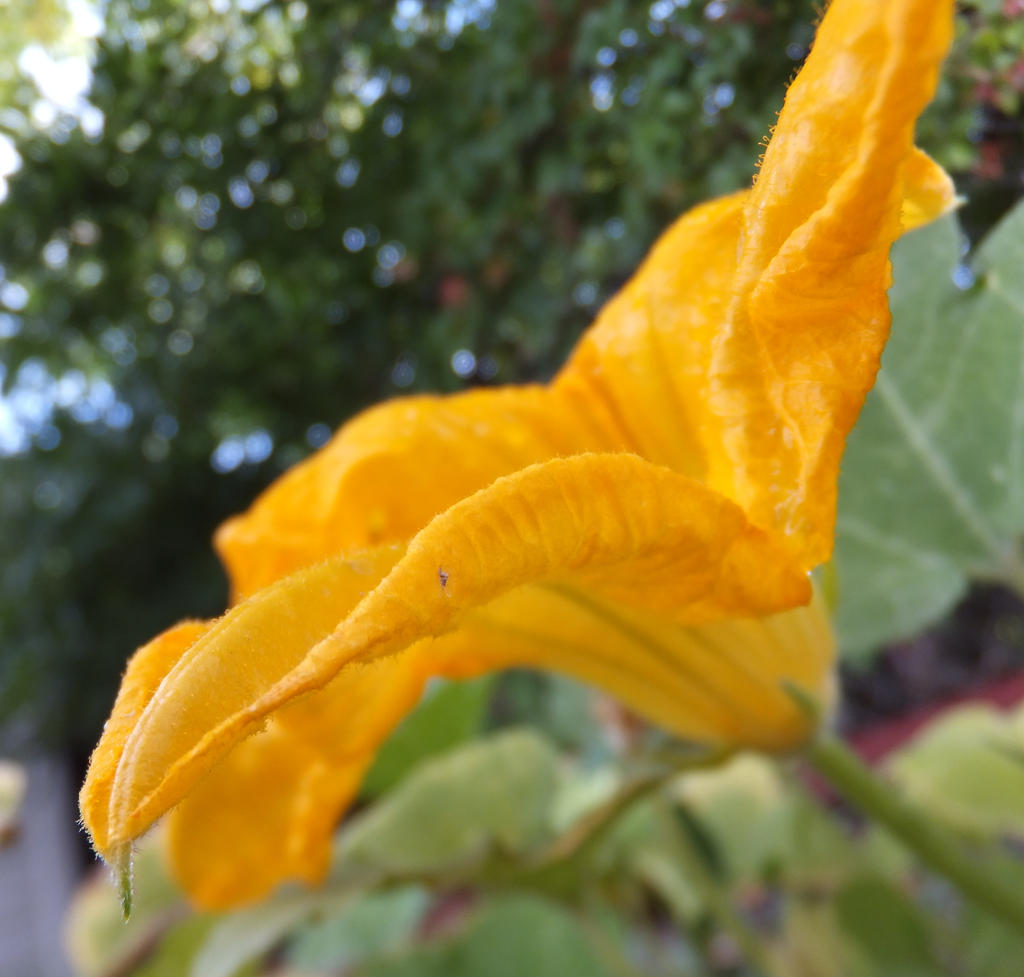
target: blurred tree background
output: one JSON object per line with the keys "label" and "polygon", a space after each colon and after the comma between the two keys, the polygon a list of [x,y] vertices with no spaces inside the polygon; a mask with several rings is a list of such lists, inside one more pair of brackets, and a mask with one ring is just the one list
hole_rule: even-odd
{"label": "blurred tree background", "polygon": [[[79,4],[22,0],[5,5],[4,66],[0,73],[0,163],[13,170],[0,216],[0,724],[16,719],[29,736],[86,756],[108,710],[125,657],[140,643],[181,617],[216,614],[226,600],[225,582],[208,544],[212,529],[281,472],[324,442],[337,424],[370,402],[407,392],[548,378],[602,302],[625,280],[662,227],[700,199],[750,184],[751,166],[812,35],[815,5],[804,0],[657,0],[653,4],[578,0],[290,0],[109,0],[99,18]],[[963,4],[958,41],[937,102],[922,125],[919,141],[957,174],[971,236],[983,233],[1021,191],[1020,97],[1024,84],[1024,4],[980,0]]]}

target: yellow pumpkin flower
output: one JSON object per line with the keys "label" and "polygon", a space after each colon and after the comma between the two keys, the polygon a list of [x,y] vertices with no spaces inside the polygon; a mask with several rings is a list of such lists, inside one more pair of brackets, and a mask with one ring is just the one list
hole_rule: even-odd
{"label": "yellow pumpkin flower", "polygon": [[331,833],[384,737],[416,702],[430,676],[462,677],[516,664],[555,669],[603,687],[667,730],[709,744],[777,752],[795,749],[814,735],[813,722],[782,689],[789,682],[823,703],[830,693],[834,648],[827,620],[813,597],[807,573],[830,556],[840,452],[878,368],[888,329],[889,248],[898,234],[949,209],[955,200],[946,174],[913,146],[914,120],[931,97],[951,33],[951,0],[833,0],[804,68],[793,82],[753,189],[696,207],[665,232],[632,280],[605,308],[551,384],[392,400],[351,420],[322,451],[278,480],[246,514],[223,525],[215,540],[233,581],[236,605],[217,622],[180,624],[141,649],[131,661],[81,794],[82,817],[100,854],[123,863],[133,841],[166,813],[172,869],[196,903],[214,908],[256,899],[284,879],[318,880],[326,869]]}

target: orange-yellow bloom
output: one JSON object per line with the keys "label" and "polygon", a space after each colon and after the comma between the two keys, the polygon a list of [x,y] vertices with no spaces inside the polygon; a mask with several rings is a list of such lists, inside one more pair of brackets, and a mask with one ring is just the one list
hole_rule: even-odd
{"label": "orange-yellow bloom", "polygon": [[289,473],[216,535],[238,602],[218,622],[182,624],[157,638],[132,658],[81,795],[83,818],[101,855],[122,861],[134,840],[166,812],[173,869],[197,903],[218,907],[259,897],[284,878],[319,879],[326,867],[331,831],[384,737],[417,700],[429,676],[461,677],[518,663],[553,668],[605,687],[649,718],[684,737],[719,745],[782,751],[797,747],[815,731],[781,686],[788,681],[821,701],[827,698],[834,654],[830,630],[813,599],[807,573],[830,555],[840,451],[878,368],[888,329],[889,248],[898,234],[949,209],[954,199],[946,174],[913,147],[913,124],[932,93],[952,29],[950,0],[833,0],[805,66],[791,87],[754,189],[697,207],[668,229],[629,284],[605,308],[551,384],[392,401],[356,417],[318,454]]}

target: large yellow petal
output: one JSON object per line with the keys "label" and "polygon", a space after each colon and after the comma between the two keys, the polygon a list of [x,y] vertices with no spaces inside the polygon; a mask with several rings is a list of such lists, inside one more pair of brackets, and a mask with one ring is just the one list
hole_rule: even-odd
{"label": "large yellow petal", "polygon": [[314,884],[322,880],[328,864],[331,836],[342,811],[353,801],[373,753],[361,753],[347,763],[328,763],[315,749],[271,720],[267,727],[238,744],[169,815],[166,842],[172,874],[196,906],[213,911],[259,900],[286,879]]}
{"label": "large yellow petal", "polygon": [[263,730],[242,740],[194,787],[170,815],[167,838],[172,871],[193,902],[204,908],[218,909],[260,899],[282,881],[290,879],[316,883],[328,867],[332,831],[356,795],[363,776],[383,741],[419,700],[428,681],[437,674],[463,677],[500,666],[476,654],[458,662],[422,641],[398,656],[342,670],[325,688],[290,705],[287,710],[269,718]]}
{"label": "large yellow petal", "polygon": [[802,745],[813,731],[811,718],[792,701],[783,684],[792,683],[826,706],[831,693],[829,676],[834,660],[834,642],[826,613],[819,599],[813,605],[758,618],[732,618],[695,626],[680,625],[667,614],[641,611],[574,585],[542,584],[517,589],[471,613],[458,629],[436,640],[434,654],[451,663],[445,675],[459,667],[475,671],[515,665],[557,670],[609,691],[651,721],[687,740],[723,747],[740,746],[776,752]]}
{"label": "large yellow petal", "polygon": [[569,588],[591,599],[658,613],[677,625],[694,627],[725,616],[757,616],[804,603],[811,597],[807,579],[770,537],[750,525],[739,508],[691,480],[626,453],[556,459],[504,478],[442,514],[417,536],[386,577],[346,614],[351,602],[351,573],[337,580],[336,561],[298,572],[234,609],[183,655],[161,684],[124,743],[110,799],[108,849],[120,849],[187,794],[210,767],[270,715],[296,732],[302,729],[301,708],[291,716],[286,704],[329,683],[344,667],[397,654],[419,640],[451,631],[469,614],[520,586],[542,584]]}
{"label": "large yellow petal", "polygon": [[662,235],[626,286],[606,304],[552,385],[561,395],[571,393],[600,409],[637,454],[702,481],[706,476],[709,455],[721,452],[717,444],[708,442],[707,386],[713,340],[728,311],[745,195],[739,193],[698,206],[681,217]]}
{"label": "large yellow petal", "polygon": [[[744,209],[742,245],[730,317],[718,341],[712,366],[711,393],[724,451],[715,461],[709,483],[740,503],[756,524],[782,530],[807,566],[823,561],[831,550],[838,467],[843,444],[875,376],[890,323],[885,293],[890,281],[888,250],[901,229],[900,215],[907,177],[933,184],[934,173],[913,150],[913,123],[934,92],[939,65],[948,47],[952,29],[952,3],[927,0],[833,0],[821,24],[807,63],[791,86],[759,176]],[[941,207],[948,187],[937,191],[926,210]]]}
{"label": "large yellow petal", "polygon": [[330,568],[318,566],[301,571],[288,580],[290,589],[269,588],[234,610],[228,635],[224,635],[226,618],[213,622],[187,622],[165,632],[137,652],[130,663],[114,708],[92,757],[79,800],[83,819],[97,850],[113,863],[123,854],[124,832],[120,826],[111,834],[110,819],[120,825],[121,815],[115,812],[116,782],[125,764],[125,753],[143,716],[161,707],[176,674],[186,667],[189,660],[214,644],[232,665],[231,683],[223,689],[215,685],[197,687],[189,717],[169,715],[158,736],[173,743],[178,737],[202,735],[203,730],[187,723],[202,723],[204,706],[211,717],[216,715],[219,694],[243,696],[246,688],[258,687],[267,669],[272,669],[277,649],[274,641],[307,647],[332,629],[339,617],[375,587],[402,552],[390,547],[364,553],[354,560],[337,559]]}
{"label": "large yellow petal", "polygon": [[227,521],[216,534],[216,547],[230,574],[236,598],[247,596],[294,570],[338,554],[390,542],[407,541],[433,517],[499,477],[551,457],[626,447],[597,410],[573,395],[555,398],[544,386],[474,390],[449,397],[423,396],[397,399],[367,410],[343,426],[328,445],[276,481],[245,514]]}

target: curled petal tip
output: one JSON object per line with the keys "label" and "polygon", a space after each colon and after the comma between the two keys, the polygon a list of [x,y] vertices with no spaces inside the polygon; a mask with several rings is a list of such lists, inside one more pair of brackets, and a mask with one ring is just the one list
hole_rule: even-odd
{"label": "curled petal tip", "polygon": [[965,198],[957,194],[952,180],[942,167],[923,151],[915,148],[906,165],[904,177],[904,192],[900,215],[901,230],[908,232],[935,220],[965,203]]}

